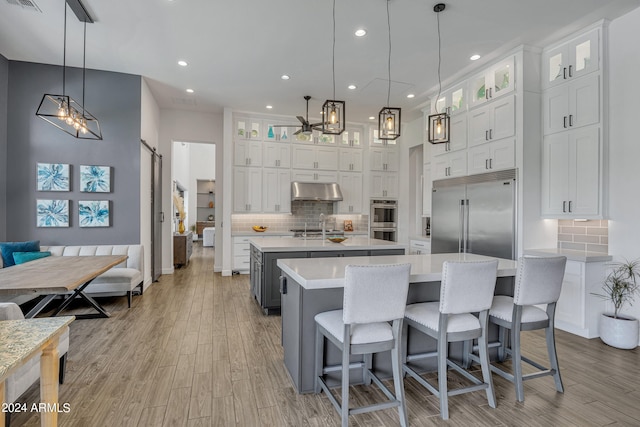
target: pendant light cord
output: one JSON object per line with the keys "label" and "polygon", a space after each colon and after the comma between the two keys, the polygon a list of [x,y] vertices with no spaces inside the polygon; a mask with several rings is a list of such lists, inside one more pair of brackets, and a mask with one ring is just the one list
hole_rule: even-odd
{"label": "pendant light cord", "polygon": [[63,96],[66,95],[65,85],[66,79],[66,41],[67,19],[67,7],[66,0],[64,2],[64,30],[63,53],[63,90],[62,92]]}
{"label": "pendant light cord", "polygon": [[440,97],[441,93],[441,86],[442,88],[441,81],[441,42],[439,12],[436,12],[437,22],[438,45],[438,64],[437,71],[439,88],[437,97],[436,98],[435,106],[436,114],[439,114],[438,107],[438,101]]}
{"label": "pendant light cord", "polygon": [[387,101],[386,105],[389,109],[390,98],[391,76],[391,48],[392,50],[391,41],[391,30],[390,21],[389,4],[390,0],[387,0],[386,5],[387,16],[388,32],[388,44],[389,48],[388,49],[388,86]]}
{"label": "pendant light cord", "polygon": [[334,101],[336,99],[335,92],[335,55],[336,35],[336,31],[335,6],[336,2],[337,1],[333,0],[333,9],[332,13],[333,25],[333,33],[332,56],[332,65],[333,93],[333,97]]}
{"label": "pendant light cord", "polygon": [[83,46],[83,65],[82,86],[82,103],[83,115],[84,117],[85,93],[85,84],[86,62],[86,21],[85,19],[84,25]]}

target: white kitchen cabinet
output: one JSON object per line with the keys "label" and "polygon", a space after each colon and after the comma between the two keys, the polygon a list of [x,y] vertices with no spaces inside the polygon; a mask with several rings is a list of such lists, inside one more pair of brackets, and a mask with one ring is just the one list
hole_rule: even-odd
{"label": "white kitchen cabinet", "polygon": [[379,135],[377,125],[377,121],[375,127],[371,127],[370,144],[370,146],[375,147],[396,146],[397,144],[397,139],[395,140],[385,140],[379,139]]}
{"label": "white kitchen cabinet", "polygon": [[262,173],[263,179],[263,212],[268,213],[289,213],[291,210],[291,175],[289,170],[276,169],[268,168],[264,168]]}
{"label": "white kitchen cabinet", "polygon": [[301,144],[312,145],[319,145],[317,144],[336,146],[336,135],[330,134],[324,134],[319,130],[315,129],[309,134],[305,134],[301,133],[295,136],[293,142]]}
{"label": "white kitchen cabinet", "polygon": [[292,167],[298,169],[323,170],[332,170],[337,171],[338,167],[338,151],[336,147],[321,146],[313,145],[294,145],[292,149]]}
{"label": "white kitchen cabinet", "polygon": [[287,168],[291,168],[291,148],[290,144],[271,142],[265,142],[263,145],[263,166],[268,167]]}
{"label": "white kitchen cabinet", "polygon": [[435,157],[432,162],[432,170],[433,180],[436,180],[454,177],[463,176],[467,174],[467,151],[458,151]]}
{"label": "white kitchen cabinet", "polygon": [[448,153],[454,151],[463,150],[467,148],[467,113],[462,113],[455,116],[450,116],[450,130],[449,143],[433,144],[432,151],[433,155],[436,156]]}
{"label": "white kitchen cabinet", "polygon": [[555,322],[556,328],[590,339],[599,337],[598,326],[600,314],[606,310],[606,303],[592,293],[601,293],[601,287],[606,275],[606,262],[601,261],[595,262],[586,262],[567,260],[560,296],[556,305]]}
{"label": "white kitchen cabinet", "polygon": [[562,132],[546,136],[543,143],[542,192],[542,216],[550,218],[579,218],[596,219],[602,217],[602,143],[600,137],[600,126],[590,126],[566,132]]}
{"label": "white kitchen cabinet", "polygon": [[432,181],[433,183],[431,168],[431,163],[425,163],[423,166],[423,189],[422,212],[422,216],[431,216],[431,205]]}
{"label": "white kitchen cabinet", "polygon": [[338,181],[343,195],[343,201],[338,202],[338,214],[362,214],[363,196],[363,174],[358,172],[340,172]]}
{"label": "white kitchen cabinet", "polygon": [[512,139],[503,139],[501,140],[487,143],[472,147],[467,151],[468,161],[468,175],[488,172],[496,170],[506,169],[515,167],[515,141]]}
{"label": "white kitchen cabinet", "polygon": [[514,136],[515,132],[515,96],[511,96],[495,101],[485,106],[469,111],[469,147],[491,141]]}
{"label": "white kitchen cabinet", "polygon": [[362,150],[356,150],[341,148],[339,151],[339,167],[340,171],[362,172],[363,168],[363,157]]}
{"label": "white kitchen cabinet", "polygon": [[234,195],[234,212],[241,213],[252,213],[261,212],[262,208],[262,168],[248,167],[234,167],[234,174],[233,185]]}
{"label": "white kitchen cabinet", "polygon": [[418,254],[416,255],[423,254],[431,254],[431,246],[430,241],[422,240],[410,240],[409,254],[411,255]]}
{"label": "white kitchen cabinet", "polygon": [[370,189],[371,197],[380,197],[397,198],[399,191],[399,180],[398,173],[392,172],[378,172],[370,172]]}
{"label": "white kitchen cabinet", "polygon": [[362,129],[356,128],[346,128],[344,132],[340,135],[336,137],[339,142],[341,147],[362,148],[362,137],[363,133]]}
{"label": "white kitchen cabinet", "polygon": [[448,107],[451,116],[453,116],[459,113],[466,111],[467,97],[467,86],[465,82],[443,92],[441,96],[436,100],[433,101],[431,110],[432,114],[444,112]]}
{"label": "white kitchen cabinet", "polygon": [[263,120],[263,141],[282,142],[291,142],[294,138],[294,134],[298,129],[295,124],[287,124],[279,121],[271,120]]}
{"label": "white kitchen cabinet", "polygon": [[299,170],[293,169],[291,172],[292,181],[307,182],[311,182],[328,183],[337,182],[338,178],[338,173],[335,171],[324,171],[320,170],[316,171],[310,170]]}
{"label": "white kitchen cabinet", "polygon": [[598,123],[600,119],[600,75],[596,73],[577,79],[573,80],[566,84],[558,85],[543,92],[544,130],[545,135],[557,132]]}
{"label": "white kitchen cabinet", "polygon": [[492,100],[513,91],[515,86],[514,57],[510,57],[492,66],[469,80],[469,108],[473,107]]}
{"label": "white kitchen cabinet", "polygon": [[593,29],[570,40],[545,50],[542,55],[542,83],[545,88],[557,85],[590,73],[599,69],[600,55],[600,29]]}
{"label": "white kitchen cabinet", "polygon": [[234,138],[237,140],[262,140],[262,121],[258,119],[254,119],[247,117],[235,117],[234,120],[234,127],[235,131]]}
{"label": "white kitchen cabinet", "polygon": [[234,142],[234,166],[262,166],[262,153],[263,143],[259,141],[238,140]]}
{"label": "white kitchen cabinet", "polygon": [[241,273],[248,273],[250,266],[250,245],[249,241],[250,237],[244,236],[233,237],[233,270],[237,271]]}
{"label": "white kitchen cabinet", "polygon": [[370,169],[377,171],[398,171],[399,163],[399,159],[398,150],[394,147],[376,147],[374,148],[370,148]]}

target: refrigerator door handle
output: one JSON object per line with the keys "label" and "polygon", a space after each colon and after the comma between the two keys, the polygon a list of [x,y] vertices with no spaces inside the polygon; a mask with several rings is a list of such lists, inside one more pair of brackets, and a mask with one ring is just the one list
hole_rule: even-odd
{"label": "refrigerator door handle", "polygon": [[466,237],[464,234],[464,199],[460,199],[459,202],[460,202],[459,209],[459,227],[458,252],[460,253],[464,253],[464,246],[463,248],[464,243],[463,243]]}
{"label": "refrigerator door handle", "polygon": [[465,201],[464,217],[465,215],[464,234],[465,238],[464,243],[464,253],[468,253],[470,248],[469,247],[469,201],[467,198]]}

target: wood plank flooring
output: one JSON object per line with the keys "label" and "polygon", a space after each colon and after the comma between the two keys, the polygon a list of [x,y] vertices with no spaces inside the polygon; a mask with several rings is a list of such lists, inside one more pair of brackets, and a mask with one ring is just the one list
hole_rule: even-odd
{"label": "wood plank flooring", "polygon": [[[134,296],[132,309],[127,309],[125,297],[101,300],[112,314],[110,319],[77,320],[72,324],[66,382],[60,388],[60,401],[71,404],[71,412],[59,414],[59,426],[339,426],[340,420],[325,395],[298,395],[293,389],[282,362],[279,316],[264,316],[250,296],[247,275],[225,277],[213,272],[214,250],[196,245],[190,264],[152,285],[143,296]],[[624,351],[608,347],[597,340],[588,340],[557,331],[558,352],[565,388],[565,394],[556,393],[551,376],[525,382],[525,403],[516,403],[513,385],[494,374],[498,409],[489,409],[484,391],[450,398],[450,420],[445,423],[439,417],[438,400],[411,379],[405,380],[410,425],[415,426],[446,425],[459,426],[569,426],[640,425],[640,350]],[[352,426],[398,426],[397,411],[387,410],[351,417]],[[543,334],[528,332],[523,340],[524,352],[546,363],[546,350]],[[384,397],[375,387],[354,386],[351,391],[352,403],[365,404]],[[12,426],[38,426],[40,417],[34,413],[19,413],[12,416]],[[40,399],[37,383],[19,400],[30,405]],[[449,387],[454,387],[458,380],[452,373]],[[81,306],[76,312],[86,311]]]}

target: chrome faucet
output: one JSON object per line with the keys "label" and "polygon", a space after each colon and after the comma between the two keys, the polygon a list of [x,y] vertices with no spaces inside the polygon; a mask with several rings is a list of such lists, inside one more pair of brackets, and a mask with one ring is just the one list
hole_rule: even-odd
{"label": "chrome faucet", "polygon": [[326,221],[324,213],[320,213],[319,218],[320,222],[319,224],[321,227],[322,233],[322,237],[323,241],[325,240],[326,236],[325,232],[326,226]]}

